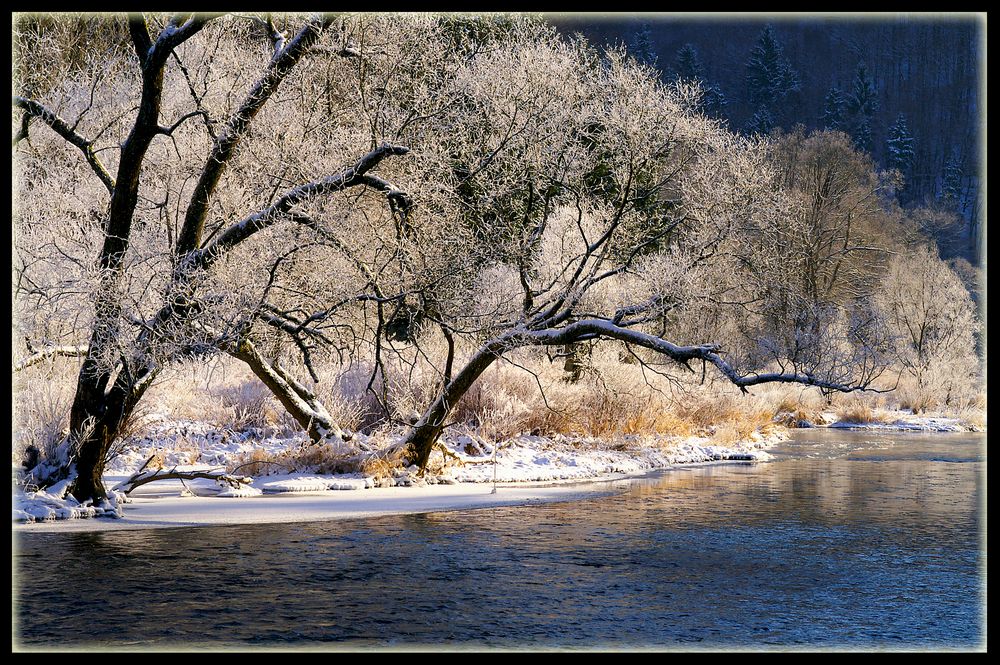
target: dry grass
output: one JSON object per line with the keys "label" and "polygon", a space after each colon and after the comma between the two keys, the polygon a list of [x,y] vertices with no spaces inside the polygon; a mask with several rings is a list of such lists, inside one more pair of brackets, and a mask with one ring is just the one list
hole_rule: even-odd
{"label": "dry grass", "polygon": [[253,476],[265,475],[277,471],[286,471],[283,461],[278,459],[277,456],[262,449],[255,449],[240,456],[237,461],[229,465],[227,469],[230,473],[236,473]]}
{"label": "dry grass", "polygon": [[254,476],[281,473],[305,472],[323,474],[360,473],[377,478],[392,477],[395,470],[401,468],[403,461],[403,451],[396,449],[366,453],[360,452],[347,443],[341,442],[326,442],[318,444],[306,444],[295,448],[273,453],[258,449],[247,452],[229,466],[228,470]]}
{"label": "dry grass", "polygon": [[280,414],[284,412],[280,405],[275,408],[273,395],[263,383],[255,380],[249,380],[238,384],[217,389],[213,391],[217,407],[211,417],[213,423],[220,427],[227,426],[239,431],[253,428],[261,428],[278,425],[280,421]]}
{"label": "dry grass", "polygon": [[[888,418],[886,398],[855,394],[824,397],[815,389],[799,386],[773,385],[756,387],[746,396],[720,377],[679,373],[676,367],[665,367],[674,377],[669,380],[635,363],[623,362],[616,344],[596,345],[579,380],[571,383],[562,358],[550,359],[536,349],[521,349],[490,367],[456,405],[449,422],[467,426],[473,434],[486,440],[501,441],[523,434],[591,437],[613,440],[627,435],[710,436],[725,442],[744,441],[782,426],[795,427],[802,421],[818,422],[828,410],[854,422],[881,422]],[[441,341],[432,335],[421,341],[420,351],[408,346],[384,355],[384,376],[379,375],[372,385],[384,402],[368,390],[372,366],[362,362],[347,366],[330,365],[322,369],[317,393],[335,421],[345,429],[369,433],[408,422],[425,408],[440,388],[440,367],[433,367],[426,358],[441,360],[445,354]],[[242,366],[230,364],[203,378],[197,391],[187,388],[187,409],[194,402],[201,417],[223,426],[282,426],[293,430],[298,428],[261,385]],[[329,468],[344,464],[340,459],[314,460],[317,465]],[[455,363],[456,370],[466,361],[472,349],[460,350]],[[906,402],[922,411],[929,407]],[[368,462],[375,469],[378,460]]]}
{"label": "dry grass", "polygon": [[31,449],[37,451],[38,461],[50,458],[56,447],[66,439],[69,427],[69,416],[75,392],[75,383],[79,368],[77,363],[56,362],[49,364],[45,363],[28,368],[15,375],[13,385],[13,412],[12,463],[20,464],[35,457],[34,453],[25,454]]}
{"label": "dry grass", "polygon": [[969,427],[979,430],[985,430],[987,425],[987,401],[986,394],[982,393],[973,401],[956,410],[954,415],[960,422]]}
{"label": "dry grass", "polygon": [[595,354],[588,369],[577,382],[570,383],[561,362],[551,363],[545,358],[517,358],[518,365],[498,364],[488,370],[459,404],[453,416],[454,420],[470,424],[478,436],[496,441],[527,433],[551,436],[557,434],[613,439],[626,435],[653,434],[666,436],[719,435],[723,428],[731,439],[746,440],[758,432],[766,434],[778,426],[773,420],[776,410],[770,400],[744,396],[727,384],[668,381],[633,364],[619,362],[616,354]]}
{"label": "dry grass", "polygon": [[[986,401],[984,391],[939,395],[904,378],[895,392],[883,395],[858,394],[823,396],[816,389],[778,384],[755,387],[748,396],[718,377],[679,373],[676,367],[665,367],[675,376],[669,380],[634,363],[622,362],[615,344],[597,345],[578,381],[572,382],[561,358],[550,359],[536,349],[523,349],[489,368],[456,406],[448,421],[465,426],[476,438],[500,442],[522,434],[579,436],[615,440],[630,435],[709,436],[722,445],[742,442],[781,426],[794,427],[801,421],[817,422],[830,410],[846,422],[874,423],[892,420],[889,411],[899,407],[957,417],[970,426],[986,427]],[[140,434],[150,414],[207,422],[224,429],[264,428],[282,434],[299,431],[299,426],[246,367],[230,358],[188,365],[166,371],[145,398],[130,423],[128,434]],[[323,367],[317,393],[336,423],[345,429],[372,434],[379,431],[399,433],[399,425],[422,411],[440,387],[440,372],[423,360],[411,367],[417,351],[402,359],[386,354],[386,376],[375,381],[374,388],[386,397],[385,407],[368,389],[371,367],[363,363]],[[19,463],[30,445],[44,455],[64,440],[79,364],[64,361],[33,367],[15,376],[13,461]],[[340,443],[309,446],[275,455],[254,451],[239,461],[251,475],[278,471],[359,472],[378,477],[390,477],[402,462],[399,450],[390,455],[364,455]],[[175,450],[195,462],[201,451],[181,441]],[[422,342],[423,351],[431,358],[444,357],[440,344]],[[468,357],[468,348],[455,359],[456,371]]]}
{"label": "dry grass", "polygon": [[297,431],[298,425],[266,387],[243,364],[228,358],[219,358],[207,363],[189,363],[165,372],[147,394],[145,401],[155,410],[170,418],[207,422],[217,427],[240,431],[252,428],[262,428],[274,431]]}
{"label": "dry grass", "polygon": [[930,393],[913,388],[904,388],[899,391],[899,404],[901,409],[909,409],[915,414],[927,414],[936,410],[940,403],[940,401],[937,397]]}
{"label": "dry grass", "polygon": [[842,422],[858,424],[883,423],[891,422],[894,418],[884,410],[874,405],[869,401],[859,399],[840,406],[835,411],[838,418]]}

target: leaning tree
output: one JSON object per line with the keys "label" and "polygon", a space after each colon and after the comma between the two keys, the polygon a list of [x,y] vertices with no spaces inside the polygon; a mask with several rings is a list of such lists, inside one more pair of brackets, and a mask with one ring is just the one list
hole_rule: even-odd
{"label": "leaning tree", "polygon": [[[619,52],[598,53],[581,41],[564,40],[536,20],[418,16],[299,17],[178,15],[160,18],[131,15],[104,29],[113,36],[65,60],[45,27],[23,19],[17,41],[22,88],[12,99],[17,181],[15,284],[17,318],[36,355],[83,354],[67,439],[53,477],[77,475],[71,492],[81,501],[105,498],[100,478],[109,448],[158,374],[172,363],[223,351],[246,363],[314,439],[344,435],[316,396],[316,353],[369,351],[374,361],[369,389],[376,392],[383,359],[433,329],[446,340],[446,358],[434,360],[441,380],[404,440],[413,461],[423,466],[456,403],[488,366],[519,347],[563,347],[586,341],[613,340],[688,368],[698,360],[743,389],[766,382],[791,382],[844,391],[868,388],[881,369],[872,317],[840,309],[819,334],[781,338],[762,325],[743,327],[740,340],[681,325],[679,313],[739,300],[747,322],[759,321],[782,292],[742,249],[766,220],[789,209],[761,141],[742,139],[693,111],[680,94]],[[30,73],[61,66],[58,75]]]}
{"label": "leaning tree", "polygon": [[[854,304],[809,312],[823,327],[778,336],[768,316],[791,286],[769,277],[770,256],[746,251],[760,229],[774,227],[776,219],[797,212],[798,201],[788,195],[764,141],[741,138],[693,111],[683,88],[668,87],[622,52],[596,53],[586,43],[562,40],[553,34],[535,33],[530,40],[509,40],[482,51],[425,94],[425,106],[437,109],[434,121],[419,125],[409,141],[414,153],[394,166],[416,203],[398,237],[391,262],[379,266],[380,273],[403,275],[410,289],[404,302],[409,343],[420,345],[420,332],[439,331],[446,340],[446,358],[438,358],[439,386],[403,440],[412,462],[424,467],[455,406],[488,367],[518,349],[563,347],[609,339],[622,344],[640,361],[656,356],[688,370],[697,361],[743,389],[771,382],[806,384],[830,391],[867,389],[884,369],[884,333],[874,309]],[[739,338],[715,338],[713,329],[694,330],[681,324],[681,312],[700,308],[745,319]],[[455,346],[468,349],[460,363]]]}

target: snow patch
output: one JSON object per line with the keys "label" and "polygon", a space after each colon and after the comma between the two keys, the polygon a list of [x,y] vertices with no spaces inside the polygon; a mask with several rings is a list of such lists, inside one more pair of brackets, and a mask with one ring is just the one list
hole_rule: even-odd
{"label": "snow patch", "polygon": [[244,485],[237,488],[232,487],[228,487],[215,495],[216,497],[231,498],[243,498],[263,495],[263,491],[255,487]]}
{"label": "snow patch", "polygon": [[834,422],[826,426],[831,428],[872,431],[901,432],[967,432],[971,429],[955,418],[933,417],[904,416],[892,422],[881,422],[859,423],[843,421]]}
{"label": "snow patch", "polygon": [[127,501],[120,493],[109,493],[109,499],[98,506],[91,505],[90,502],[80,503],[71,495],[65,493],[71,481],[67,480],[53,486],[54,492],[40,490],[35,492],[14,494],[12,505],[12,521],[26,523],[98,517],[122,518],[121,505]]}
{"label": "snow patch", "polygon": [[614,474],[634,474],[678,465],[716,461],[765,461],[771,458],[762,448],[779,441],[781,436],[762,437],[731,448],[708,444],[709,439],[695,437],[685,438],[641,439],[637,437],[628,442],[613,444],[599,440],[524,436],[496,444],[495,465],[492,444],[465,435],[443,439],[455,461],[441,472],[440,479],[469,483],[510,482],[539,482],[563,480],[582,480]]}
{"label": "snow patch", "polygon": [[[208,481],[188,481],[190,486],[167,480],[152,482],[139,489],[169,487],[175,499],[185,496],[184,488],[197,491],[182,499],[186,512],[205,510],[197,507],[220,498],[249,498],[265,495],[290,502],[298,495],[313,493],[323,503],[335,495],[379,487],[378,494],[359,493],[360,507],[381,500],[376,497],[403,490],[416,496],[434,490],[431,485],[453,486],[464,483],[532,483],[561,481],[572,482],[638,474],[679,465],[728,460],[754,462],[771,459],[763,449],[783,438],[783,434],[757,435],[743,443],[729,447],[715,445],[710,438],[644,437],[632,436],[612,442],[588,438],[557,436],[551,438],[525,434],[495,444],[464,430],[448,430],[433,453],[425,474],[415,467],[386,469],[379,475],[317,473],[313,467],[290,472],[279,464],[260,463],[260,473],[249,486],[219,488]],[[147,472],[155,475],[159,469],[182,471],[235,469],[236,475],[243,476],[259,456],[250,454],[260,450],[266,459],[288,459],[307,442],[303,435],[256,429],[240,432],[216,429],[205,422],[161,420],[152,424],[148,434],[128,441],[123,452],[106,469],[105,482],[130,476],[148,461]],[[13,521],[28,523],[77,518],[122,516],[122,504],[129,501],[123,493],[111,492],[112,499],[104,506],[79,505],[67,492],[71,481],[65,481],[40,492],[15,494],[12,510]],[[345,448],[345,453],[371,454],[387,460],[395,458],[387,453],[402,444],[404,432],[377,438],[358,435]],[[170,501],[162,492],[142,492],[143,511],[148,502]],[[449,493],[451,488],[441,487],[440,492]]]}

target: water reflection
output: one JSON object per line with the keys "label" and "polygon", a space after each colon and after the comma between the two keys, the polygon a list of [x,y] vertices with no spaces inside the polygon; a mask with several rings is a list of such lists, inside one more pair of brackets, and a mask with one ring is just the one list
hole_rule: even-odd
{"label": "water reflection", "polygon": [[867,647],[970,647],[983,640],[978,522],[982,438],[888,440],[862,435],[824,433],[785,444],[770,464],[695,467],[623,484],[621,493],[580,502],[335,522],[25,536],[18,554],[20,641],[25,645],[318,644],[352,646],[427,644],[587,647],[813,645]]}

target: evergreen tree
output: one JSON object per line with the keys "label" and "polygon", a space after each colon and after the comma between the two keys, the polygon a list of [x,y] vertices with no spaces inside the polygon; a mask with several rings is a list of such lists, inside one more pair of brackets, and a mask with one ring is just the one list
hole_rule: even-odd
{"label": "evergreen tree", "polygon": [[756,134],[765,135],[769,134],[774,127],[774,120],[769,110],[765,106],[761,106],[750,119],[747,123],[745,129],[748,134]]}
{"label": "evergreen tree", "polygon": [[887,141],[887,149],[886,156],[887,166],[891,169],[896,169],[905,175],[909,172],[913,164],[915,153],[915,141],[908,128],[904,115],[900,113],[896,121],[890,129]]}
{"label": "evergreen tree", "polygon": [[643,22],[633,37],[631,53],[634,58],[642,64],[655,67],[657,59],[653,45],[652,32],[649,22]]}
{"label": "evergreen tree", "polygon": [[777,40],[770,25],[767,25],[761,33],[746,65],[746,78],[747,100],[754,107],[766,106],[770,109],[772,105],[800,87],[798,75],[783,54],[783,48]]}
{"label": "evergreen tree", "polygon": [[877,96],[875,85],[864,63],[860,62],[858,66],[847,102],[847,109],[850,115],[850,124],[856,145],[861,149],[870,153],[872,149],[872,123],[875,111],[878,107]]}
{"label": "evergreen tree", "polygon": [[866,116],[862,115],[855,126],[854,137],[856,146],[862,151],[870,153],[872,148],[872,135],[870,119]]}
{"label": "evergreen tree", "polygon": [[832,86],[826,96],[824,104],[824,111],[820,119],[820,121],[824,129],[835,130],[839,130],[844,128],[846,124],[846,117],[847,99],[837,86]]}
{"label": "evergreen tree", "polygon": [[960,156],[958,151],[953,149],[945,165],[942,177],[942,196],[945,201],[952,202],[956,204],[960,202],[962,195],[962,183],[964,175]]}
{"label": "evergreen tree", "polygon": [[867,117],[870,121],[878,107],[876,87],[864,63],[860,62],[857,69],[848,101],[848,110],[851,115]]}
{"label": "evergreen tree", "polygon": [[728,104],[728,100],[722,91],[718,86],[711,84],[703,83],[704,86],[701,107],[702,112],[708,117],[720,119],[724,118]]}
{"label": "evergreen tree", "polygon": [[688,43],[683,46],[679,50],[676,56],[675,65],[676,79],[686,81],[703,79],[703,69],[696,50],[692,44]]}
{"label": "evergreen tree", "polygon": [[704,77],[704,70],[696,49],[692,44],[687,43],[678,50],[675,60],[674,71],[674,80],[698,83],[702,90],[702,96],[698,107],[699,111],[709,117],[720,118],[724,116],[728,100],[719,86],[707,82]]}

